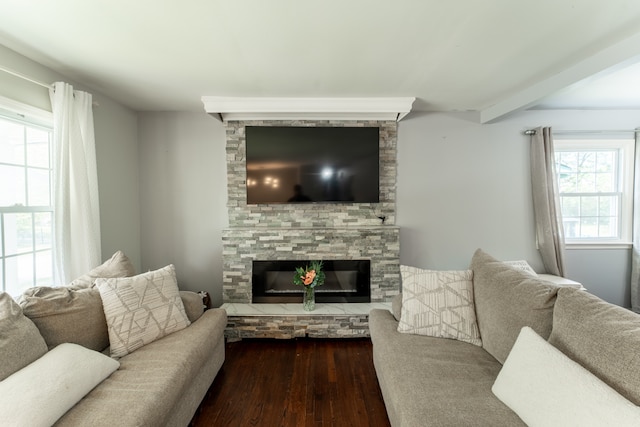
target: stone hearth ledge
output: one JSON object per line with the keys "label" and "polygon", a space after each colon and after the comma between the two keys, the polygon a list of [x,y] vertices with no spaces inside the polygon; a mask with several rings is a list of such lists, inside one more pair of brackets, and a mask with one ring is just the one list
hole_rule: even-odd
{"label": "stone hearth ledge", "polygon": [[361,303],[317,303],[314,311],[304,311],[301,301],[300,303],[280,304],[261,304],[239,303],[225,303],[220,307],[226,310],[228,316],[232,317],[247,316],[330,316],[368,315],[370,310],[375,308],[380,309],[385,309],[391,311],[391,302]]}

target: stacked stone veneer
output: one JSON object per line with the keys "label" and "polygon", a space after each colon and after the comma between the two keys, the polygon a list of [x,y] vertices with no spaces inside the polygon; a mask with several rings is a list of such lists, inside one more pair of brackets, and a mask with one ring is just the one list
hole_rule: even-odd
{"label": "stacked stone veneer", "polygon": [[229,317],[225,333],[228,339],[257,338],[269,338],[284,339],[299,338],[307,336],[314,338],[342,338],[365,337],[370,336],[368,326],[368,315],[321,316],[313,315],[306,316],[287,316]]}
{"label": "stacked stone veneer", "polygon": [[389,301],[399,291],[399,228],[394,226],[378,226],[376,227],[329,228],[254,228],[228,229],[223,231],[223,302],[247,303],[251,302],[252,290],[251,277],[253,260],[312,260],[316,259],[329,260],[371,259],[371,302]]}
{"label": "stacked stone veneer", "polygon": [[[397,123],[392,121],[232,121],[226,122],[226,138],[229,228],[223,231],[223,302],[250,303],[252,295],[251,284],[252,260],[371,259],[371,302],[389,301],[400,290],[399,256],[399,229],[395,227],[396,207],[397,148]],[[360,127],[374,126],[379,128],[380,142],[380,203],[280,204],[248,205],[246,201],[246,163],[245,126],[356,126]],[[378,216],[386,217],[384,226]]]}

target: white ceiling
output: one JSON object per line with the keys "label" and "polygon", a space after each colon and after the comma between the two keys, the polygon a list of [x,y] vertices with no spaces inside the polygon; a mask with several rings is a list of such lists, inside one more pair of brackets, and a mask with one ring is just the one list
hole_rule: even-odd
{"label": "white ceiling", "polygon": [[568,109],[572,108],[595,109],[640,109],[640,61],[623,67],[614,67],[577,83],[543,99],[535,108],[563,108]]}
{"label": "white ceiling", "polygon": [[640,65],[630,65],[640,60],[640,0],[386,0],[325,0],[321,1],[279,0],[0,0],[0,43],[134,109],[203,111],[201,96],[294,97],[417,97],[413,110],[479,110],[484,123],[495,120],[515,110],[532,107],[557,108],[640,108]]}

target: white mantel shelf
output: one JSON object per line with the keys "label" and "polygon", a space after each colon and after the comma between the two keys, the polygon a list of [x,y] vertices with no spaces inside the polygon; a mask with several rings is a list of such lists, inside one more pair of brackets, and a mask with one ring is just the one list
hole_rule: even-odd
{"label": "white mantel shelf", "polygon": [[201,100],[207,113],[219,115],[223,121],[242,120],[384,120],[401,121],[411,110],[415,97],[385,97],[363,98],[277,98],[202,96]]}
{"label": "white mantel shelf", "polygon": [[225,303],[220,307],[226,310],[228,316],[233,317],[266,316],[328,316],[361,315],[368,315],[370,310],[375,308],[380,309],[391,310],[391,302],[380,302],[378,303],[316,303],[315,311],[307,311],[303,310],[302,303],[280,304],[260,304],[238,303]]}
{"label": "white mantel shelf", "polygon": [[[363,225],[337,226],[315,227],[295,227],[295,230],[300,231],[315,231],[320,229],[331,230],[370,230],[393,229],[400,229],[400,227],[396,225],[388,224],[381,225],[380,223],[376,225]],[[252,231],[264,229],[265,230],[291,230],[292,226],[284,226],[262,227],[256,226],[250,227],[242,226],[240,227],[228,227],[223,230],[232,231]]]}

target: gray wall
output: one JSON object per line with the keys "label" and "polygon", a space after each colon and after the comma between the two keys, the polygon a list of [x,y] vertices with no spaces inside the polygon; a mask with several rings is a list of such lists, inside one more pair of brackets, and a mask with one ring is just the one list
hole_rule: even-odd
{"label": "gray wall", "polygon": [[511,123],[480,126],[473,114],[450,115],[431,113],[409,117],[400,123],[398,137],[398,224],[401,228],[401,263],[413,266],[434,269],[461,269],[467,267],[475,249],[481,248],[498,258],[506,260],[525,259],[539,272],[542,268],[542,263],[535,249],[532,206],[528,165],[528,141],[521,133],[522,125]]}
{"label": "gray wall", "polygon": [[[466,269],[476,248],[482,248],[499,259],[509,260],[526,259],[538,273],[544,271],[535,243],[529,172],[529,138],[522,134],[522,130],[547,124],[559,130],[630,129],[637,127],[637,112],[593,111],[532,111],[519,114],[495,124],[480,125],[475,114],[413,113],[400,122],[398,129],[398,168],[397,223],[401,229],[401,263],[435,269]],[[175,263],[182,287],[210,290],[218,304],[221,300],[222,277],[220,231],[227,226],[225,176],[225,137],[223,124],[203,113],[142,113],[139,120],[142,217],[142,242],[143,264],[144,268],[156,268],[170,262]],[[583,283],[590,291],[604,299],[623,306],[629,306],[629,249],[608,250],[569,250],[567,256],[567,276]]]}
{"label": "gray wall", "polygon": [[[136,113],[94,90],[88,89],[61,75],[5,47],[0,44],[0,63],[6,67],[40,81],[47,83],[63,81],[73,84],[75,89],[89,91],[93,96],[93,100],[99,104],[94,110],[94,121],[100,202],[102,245],[102,258],[107,260],[116,250],[124,250],[139,271],[141,263],[140,240],[140,206],[139,202],[137,120]],[[51,111],[48,90],[42,87],[0,71],[0,95],[42,109]]]}
{"label": "gray wall", "polygon": [[631,270],[631,249],[617,249],[583,250],[567,250],[567,266],[571,278],[584,284],[590,292],[608,301],[628,308],[631,304],[630,292]]}
{"label": "gray wall", "polygon": [[147,112],[139,114],[140,180],[140,191],[142,226],[142,266],[144,270],[160,268],[170,263],[174,263],[181,289],[210,291],[215,306],[222,303],[222,229],[228,228],[226,172],[225,131],[222,123],[204,113],[191,113]]}
{"label": "gray wall", "polygon": [[[457,269],[466,268],[475,249],[482,248],[497,258],[505,260],[525,259],[538,272],[545,271],[535,245],[529,170],[529,137],[522,135],[523,130],[539,126],[552,126],[554,130],[632,130],[640,124],[638,111],[530,111],[518,114],[494,124],[480,125],[475,114],[414,113],[400,123],[398,133],[398,224],[401,228],[401,263],[431,269]],[[630,275],[630,250],[624,249],[583,250],[567,250],[567,276],[582,283],[589,291],[610,302],[628,307],[630,303],[629,279]]]}

